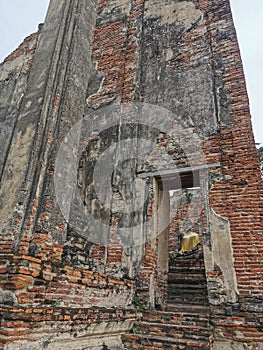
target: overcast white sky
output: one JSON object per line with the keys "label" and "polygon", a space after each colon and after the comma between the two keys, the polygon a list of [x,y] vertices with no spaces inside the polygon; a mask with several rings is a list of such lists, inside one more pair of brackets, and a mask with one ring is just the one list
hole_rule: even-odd
{"label": "overcast white sky", "polygon": [[[263,142],[263,117],[262,115],[263,91],[263,0],[230,0],[237,31],[246,77],[255,136],[256,142]],[[26,36],[36,31],[38,24],[44,21],[45,14],[48,6],[49,0],[0,0],[0,36],[1,40],[0,49],[0,62],[21,43]]]}

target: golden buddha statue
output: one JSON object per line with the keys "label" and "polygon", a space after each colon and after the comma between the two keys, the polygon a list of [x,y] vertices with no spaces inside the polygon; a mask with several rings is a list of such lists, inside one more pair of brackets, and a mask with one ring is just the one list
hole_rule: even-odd
{"label": "golden buddha statue", "polygon": [[183,233],[179,235],[179,245],[178,254],[181,255],[185,255],[190,254],[197,249],[197,247],[200,242],[200,241],[199,237],[197,233],[192,231],[192,224],[190,220],[186,219],[183,223],[182,228],[183,226]]}

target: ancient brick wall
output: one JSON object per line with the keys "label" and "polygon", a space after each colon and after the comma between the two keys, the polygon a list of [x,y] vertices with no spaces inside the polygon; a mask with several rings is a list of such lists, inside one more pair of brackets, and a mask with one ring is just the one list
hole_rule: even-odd
{"label": "ancient brick wall", "polygon": [[[22,89],[24,94],[17,112],[9,115],[4,109],[0,121],[4,124],[8,116],[13,124],[12,141],[8,141],[8,154],[4,155],[1,189],[1,268],[0,272],[1,296],[1,348],[26,349],[30,341],[31,348],[61,348],[63,342],[69,342],[72,349],[81,348],[100,349],[108,346],[112,348],[122,346],[121,333],[128,332],[137,316],[135,311],[130,309],[135,288],[134,281],[101,273],[92,262],[92,253],[89,255],[89,244],[80,237],[74,241],[74,250],[67,249],[72,242],[64,238],[63,233],[66,229],[66,223],[57,205],[53,187],[54,160],[58,144],[64,137],[67,131],[83,113],[89,73],[90,63],[86,61],[90,52],[89,43],[92,39],[96,4],[89,4],[85,1],[52,1],[47,15],[47,19],[40,37],[35,55],[33,56],[37,35],[30,39],[4,63],[1,68],[9,80],[3,77],[3,84],[7,86],[6,91],[1,91],[5,110],[7,98],[20,99]],[[20,73],[22,66],[23,70],[22,85],[15,75]],[[12,82],[15,77],[20,90],[14,91]],[[25,69],[30,61],[31,71]],[[25,58],[20,58],[20,53],[25,53]]]}
{"label": "ancient brick wall", "polygon": [[[206,276],[209,305],[209,325],[213,327],[215,349],[251,346],[262,346],[262,277],[263,221],[262,183],[251,125],[244,75],[229,3],[225,0],[164,1],[161,5],[155,1],[104,0],[97,3],[84,0],[52,1],[36,48],[36,34],[2,64],[4,93],[1,102],[1,124],[8,125],[4,155],[1,159],[1,240],[0,295],[2,319],[1,342],[6,349],[25,349],[29,340],[34,348],[60,348],[65,341],[70,348],[114,349],[123,347],[121,336],[131,328],[134,320],[142,317],[135,309],[166,308],[169,257],[177,247],[174,232],[181,231],[184,219],[191,219],[200,238]],[[182,200],[175,216],[171,214],[170,237],[167,227],[170,219],[168,191],[191,187],[199,186],[199,198]],[[189,173],[199,175],[198,183],[189,185]],[[24,96],[16,108],[22,91]]]}

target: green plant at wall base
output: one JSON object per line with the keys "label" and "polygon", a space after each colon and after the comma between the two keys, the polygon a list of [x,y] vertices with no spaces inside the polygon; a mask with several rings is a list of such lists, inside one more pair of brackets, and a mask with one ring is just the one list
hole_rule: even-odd
{"label": "green plant at wall base", "polygon": [[52,307],[59,307],[61,304],[62,300],[60,299],[56,299],[52,305]]}
{"label": "green plant at wall base", "polygon": [[131,331],[134,335],[135,333],[136,335],[137,329],[134,325],[131,330]]}
{"label": "green plant at wall base", "polygon": [[139,298],[136,296],[134,296],[132,300],[132,303],[135,307],[136,309],[139,305]]}
{"label": "green plant at wall base", "polygon": [[148,308],[149,307],[145,304],[141,304],[139,298],[136,296],[135,295],[132,301],[132,303],[136,309],[141,310],[147,310]]}

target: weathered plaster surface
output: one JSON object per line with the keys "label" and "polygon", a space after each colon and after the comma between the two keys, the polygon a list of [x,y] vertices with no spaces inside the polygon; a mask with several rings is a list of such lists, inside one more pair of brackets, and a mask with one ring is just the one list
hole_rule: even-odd
{"label": "weathered plaster surface", "polygon": [[159,2],[155,0],[147,0],[145,8],[145,18],[160,18],[162,24],[171,24],[175,22],[179,27],[182,33],[190,29],[194,25],[202,19],[202,12],[196,8],[194,3],[186,1],[178,2],[172,2],[168,0],[164,1],[161,7]]}
{"label": "weathered plaster surface", "polygon": [[[223,280],[213,281],[208,282],[210,302],[213,304],[224,302],[234,303],[237,301],[238,293],[236,275],[234,266],[234,262],[231,233],[228,220],[219,216],[210,208],[209,215],[209,222],[211,238],[211,243],[212,247],[210,252],[206,246],[205,251],[206,254],[205,259],[207,262],[207,270],[220,269],[223,276]],[[213,290],[214,289],[213,284],[218,285],[218,289],[215,294]],[[215,296],[220,299],[216,300],[214,298]]]}
{"label": "weathered plaster surface", "polygon": [[0,287],[0,304],[8,305],[12,305],[16,303],[17,303],[17,299],[15,295],[16,294],[11,291],[6,290],[2,290]]}
{"label": "weathered plaster surface", "polygon": [[[146,1],[146,9],[143,35],[141,44],[144,48],[141,55],[141,59],[143,63],[141,74],[141,79],[142,83],[141,90],[146,102],[165,107],[170,111],[174,112],[178,121],[185,127],[190,127],[194,125],[200,136],[209,134],[217,131],[216,100],[213,93],[214,89],[213,72],[210,59],[210,49],[207,34],[206,24],[201,12],[196,8],[194,3],[185,1],[177,3],[169,1],[165,2],[164,6],[158,6],[157,2]],[[187,33],[192,37],[195,36],[198,40],[198,46],[190,47],[186,50],[184,45],[188,38]],[[190,66],[185,65],[184,61],[189,60],[192,54],[194,57]],[[160,16],[161,21],[157,20]]]}
{"label": "weathered plaster surface", "polygon": [[131,8],[131,4],[130,0],[114,0],[107,3],[107,6],[103,7],[102,9],[99,13],[99,15],[97,19],[97,24],[109,23],[125,19],[127,19]]}
{"label": "weathered plaster surface", "polygon": [[[15,230],[16,234],[16,246],[21,238],[21,232],[30,231],[38,226],[39,230],[53,226],[53,233],[59,240],[63,240],[63,233],[61,229],[65,223],[57,206],[51,177],[54,170],[54,162],[59,142],[65,135],[66,131],[82,117],[91,62],[88,58],[91,54],[91,45],[95,20],[96,2],[76,1],[61,1],[53,0],[50,4],[46,21],[41,34],[28,82],[27,92],[23,98],[17,122],[13,134],[13,141],[6,160],[2,179],[1,198],[4,205],[4,214],[0,219],[0,224],[8,232]],[[38,215],[31,218],[33,200],[38,207]],[[46,213],[47,207],[52,209],[51,213]],[[64,107],[58,108],[62,99]],[[50,223],[54,214],[54,225]],[[50,194],[42,196],[43,191]],[[23,216],[23,220],[16,219]],[[16,220],[11,220],[13,215]],[[45,220],[49,220],[48,225]]]}
{"label": "weathered plaster surface", "polygon": [[[0,147],[1,151],[0,156],[0,180],[2,177],[5,163],[12,140],[14,129],[17,122],[22,100],[28,86],[28,79],[34,55],[38,37],[38,32],[25,39],[22,45],[6,59],[0,66],[0,88],[1,92],[0,101]],[[5,201],[0,204],[0,208],[3,208]]]}
{"label": "weathered plaster surface", "polygon": [[119,350],[124,349],[121,336],[132,327],[133,321],[128,320],[123,322],[101,322],[96,324],[92,324],[82,331],[74,332],[74,328],[69,330],[68,332],[60,333],[56,335],[51,335],[45,334],[45,328],[38,329],[33,338],[38,339],[29,343],[26,341],[14,342],[3,347],[3,350],[60,350],[66,348],[69,350],[99,350],[103,349],[112,350]]}
{"label": "weathered plaster surface", "polygon": [[263,343],[245,343],[237,342],[230,340],[216,340],[213,345],[213,349],[216,350],[262,350],[263,348]]}

